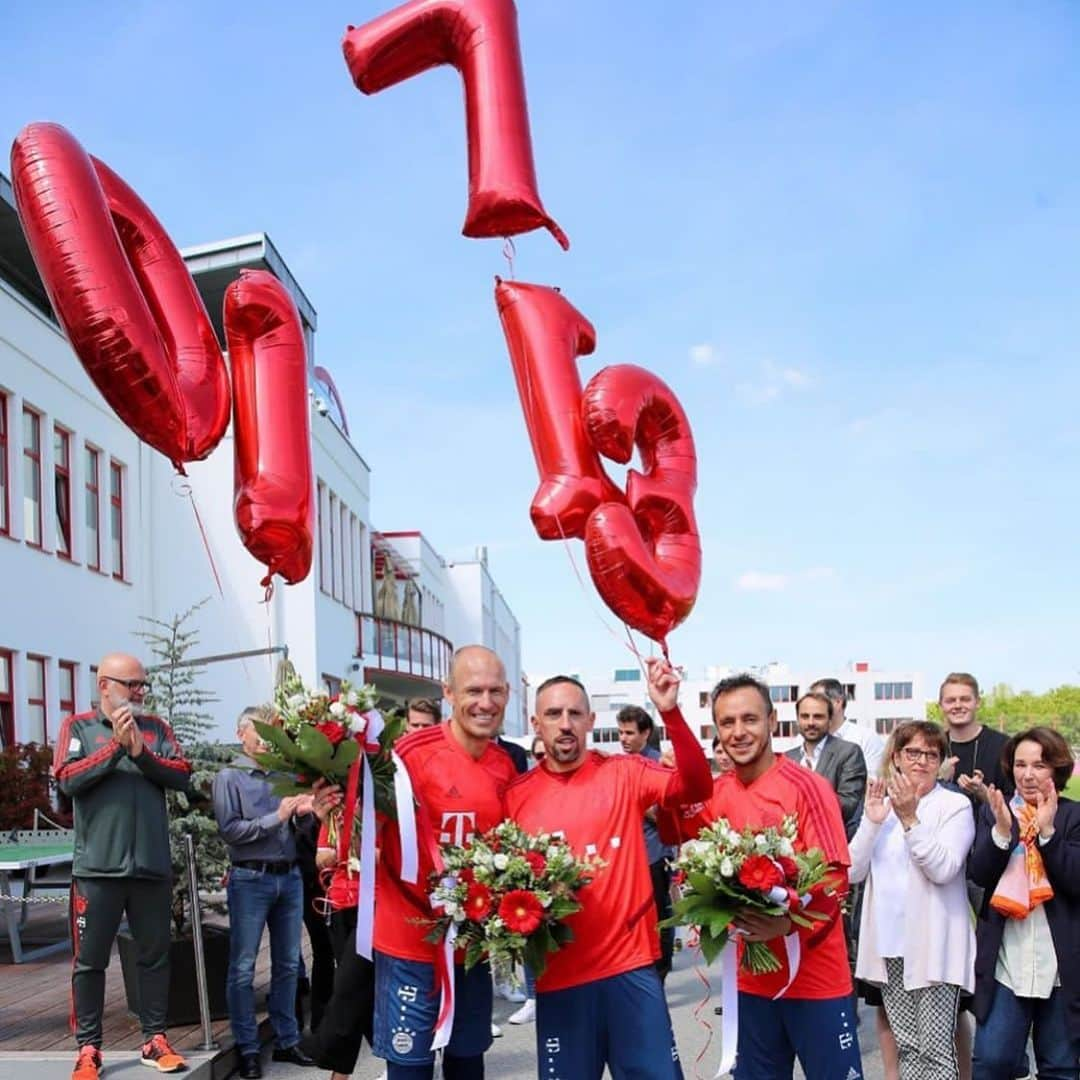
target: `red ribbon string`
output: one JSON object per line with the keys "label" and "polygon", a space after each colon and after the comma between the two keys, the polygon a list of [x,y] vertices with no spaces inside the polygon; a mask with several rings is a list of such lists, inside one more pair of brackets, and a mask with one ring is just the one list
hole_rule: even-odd
{"label": "red ribbon string", "polygon": [[705,1044],[696,1057],[694,1063],[695,1076],[699,1080],[703,1080],[698,1067],[706,1055],[713,1041],[713,1025],[700,1014],[710,1006],[712,996],[711,991],[711,985],[700,963],[695,963],[694,969],[695,973],[704,985],[705,989],[705,996],[694,1009],[693,1014],[695,1021],[705,1028],[707,1036]]}

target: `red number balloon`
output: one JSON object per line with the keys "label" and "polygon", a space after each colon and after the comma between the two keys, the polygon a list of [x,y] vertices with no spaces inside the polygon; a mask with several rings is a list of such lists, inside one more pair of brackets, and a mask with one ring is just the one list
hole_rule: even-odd
{"label": "red number balloon", "polygon": [[541,480],[529,512],[539,537],[548,540],[570,537],[584,538],[588,515],[603,501],[621,498],[621,493],[606,474],[589,439],[581,413],[582,389],[576,358],[593,353],[597,339],[591,323],[556,290],[549,287],[496,279],[496,303],[506,337],[528,431]]}
{"label": "red number balloon", "polygon": [[13,189],[24,232],[55,312],[86,372],[124,423],[183,472],[182,462],[205,458],[224,435],[229,416],[229,383],[224,361],[204,306],[180,254],[155,216],[135,192],[106,165],[88,155],[70,133],[57,124],[35,123],[24,128],[13,144],[11,159]]}
{"label": "red number balloon", "polygon": [[369,95],[442,64],[450,64],[461,73],[465,94],[469,173],[469,205],[462,233],[469,237],[511,236],[545,226],[565,250],[569,239],[545,210],[537,190],[514,0],[412,0],[358,28],[349,27],[342,42],[346,63],[356,88]]}
{"label": "red number balloon", "polygon": [[234,512],[237,529],[247,550],[269,568],[262,584],[268,585],[276,572],[292,585],[306,578],[311,569],[314,528],[313,474],[307,401],[307,360],[301,319],[288,290],[271,274],[264,271],[244,271],[227,288],[224,301],[224,323],[233,379],[235,478]]}
{"label": "red number balloon", "polygon": [[[696,485],[696,454],[689,423],[674,393],[658,378],[637,366],[621,365],[605,368],[582,391],[576,360],[594,350],[596,338],[592,325],[555,289],[525,283],[496,281],[496,299],[541,480],[530,513],[542,539],[576,536],[584,539],[591,576],[605,602],[623,621],[660,642],[687,617],[695,601],[701,577],[701,547],[692,506]],[[607,476],[598,454],[625,465],[637,446],[644,471],[629,470],[625,495]]]}

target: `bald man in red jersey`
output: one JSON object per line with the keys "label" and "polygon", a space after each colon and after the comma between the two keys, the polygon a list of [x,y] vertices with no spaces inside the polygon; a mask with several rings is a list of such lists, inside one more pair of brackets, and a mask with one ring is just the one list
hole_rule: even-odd
{"label": "bald man in red jersey", "polygon": [[575,939],[552,956],[537,983],[538,1073],[547,1080],[590,1080],[601,1076],[606,1065],[615,1079],[630,1076],[651,1080],[681,1080],[682,1074],[660,978],[653,965],[660,954],[655,901],[641,824],[644,812],[653,805],[673,806],[706,799],[713,788],[708,763],[676,704],[679,678],[665,660],[649,660],[649,692],[674,748],[676,769],[666,768],[640,755],[610,756],[586,749],[586,738],[594,722],[586,690],[578,680],[561,675],[538,687],[533,724],[547,751],[541,765],[516,780],[505,793],[508,815],[527,831],[563,834],[577,856],[595,855],[605,863],[581,894],[582,910],[567,920]]}

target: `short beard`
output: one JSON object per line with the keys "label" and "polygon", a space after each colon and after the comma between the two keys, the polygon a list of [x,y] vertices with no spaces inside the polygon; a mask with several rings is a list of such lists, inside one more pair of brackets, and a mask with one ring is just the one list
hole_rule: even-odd
{"label": "short beard", "polygon": [[581,757],[582,751],[582,742],[576,741],[572,750],[568,749],[564,749],[554,744],[548,750],[548,754],[557,762],[561,764],[577,761]]}

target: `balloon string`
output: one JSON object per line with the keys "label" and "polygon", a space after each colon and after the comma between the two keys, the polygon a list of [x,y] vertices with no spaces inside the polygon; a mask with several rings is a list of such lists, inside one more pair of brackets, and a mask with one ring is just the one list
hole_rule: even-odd
{"label": "balloon string", "polygon": [[699,1071],[699,1065],[705,1057],[713,1040],[713,1027],[701,1014],[709,1006],[712,997],[711,986],[707,976],[699,963],[695,963],[694,969],[697,976],[704,985],[705,995],[695,1008],[693,1014],[695,1021],[705,1029],[707,1038],[704,1045],[696,1057],[694,1063],[694,1072],[698,1080],[703,1080]]}
{"label": "balloon string", "polygon": [[195,498],[191,484],[185,479],[176,487],[176,478],[174,478],[174,490],[182,496],[186,496],[190,502],[201,538],[219,594],[224,601],[224,593],[221,580],[211,549],[208,538]]}
{"label": "balloon string", "polygon": [[272,621],[271,604],[274,592],[273,582],[271,581],[265,586],[264,598],[262,602],[265,608],[266,620],[267,650],[267,659],[272,690],[275,689],[273,641],[272,634]]}
{"label": "balloon string", "polygon": [[[626,623],[622,624],[627,634],[628,642],[623,642],[613,627],[609,624],[595,606],[590,604],[593,614],[613,639],[626,648],[635,656],[643,672],[645,671],[644,660],[642,655],[633,642],[629,627]],[[560,518],[556,514],[555,521],[574,574],[583,593],[587,599],[590,594],[574,556],[570,543],[563,530]]]}
{"label": "balloon string", "polygon": [[516,247],[511,237],[505,237],[502,253],[508,264],[508,271],[510,279],[514,280],[515,276],[514,269],[514,259],[516,256]]}

